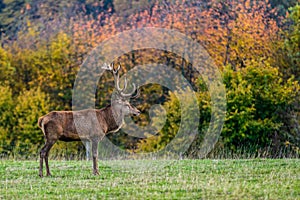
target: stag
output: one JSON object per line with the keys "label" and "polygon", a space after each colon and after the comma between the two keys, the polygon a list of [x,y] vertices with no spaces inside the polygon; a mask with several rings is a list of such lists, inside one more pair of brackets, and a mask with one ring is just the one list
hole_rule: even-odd
{"label": "stag", "polygon": [[120,86],[119,76],[120,64],[115,71],[113,65],[107,65],[105,64],[103,68],[112,72],[114,77],[116,93],[116,98],[112,100],[111,104],[101,109],[89,109],[77,111],[53,111],[39,118],[38,125],[41,128],[45,138],[45,143],[40,152],[40,157],[39,176],[43,178],[43,161],[45,161],[47,176],[51,175],[48,162],[49,152],[53,145],[59,140],[67,142],[74,141],[90,141],[92,145],[93,173],[95,175],[99,175],[98,166],[98,144],[107,134],[117,132],[122,126],[124,122],[124,117],[127,115],[139,115],[140,111],[128,102],[130,98],[135,98],[139,95],[139,91],[133,82],[133,91],[130,93],[124,93],[127,87],[127,80],[125,76],[123,89]]}

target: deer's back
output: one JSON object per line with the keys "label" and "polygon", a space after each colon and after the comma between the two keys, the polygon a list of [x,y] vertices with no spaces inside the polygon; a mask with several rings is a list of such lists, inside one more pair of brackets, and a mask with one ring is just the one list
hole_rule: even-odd
{"label": "deer's back", "polygon": [[65,141],[77,141],[81,139],[90,139],[91,137],[100,136],[104,134],[96,114],[97,110],[91,109],[76,111],[53,111],[44,116],[39,120],[39,124],[41,124],[43,131],[46,136],[57,135],[57,139]]}

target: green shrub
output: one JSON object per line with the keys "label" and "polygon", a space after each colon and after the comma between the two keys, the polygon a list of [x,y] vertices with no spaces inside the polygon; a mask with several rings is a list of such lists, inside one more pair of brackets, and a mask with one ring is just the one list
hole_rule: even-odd
{"label": "green shrub", "polygon": [[284,120],[281,114],[291,107],[296,100],[296,95],[299,90],[299,86],[297,82],[291,79],[285,82],[282,77],[277,68],[273,68],[267,64],[249,63],[248,66],[235,72],[228,67],[227,67],[223,74],[227,90],[227,112],[225,124],[222,134],[222,142],[231,149],[235,149],[246,146],[248,147],[263,148],[276,143],[282,143],[288,139],[284,130]]}
{"label": "green shrub", "polygon": [[2,86],[0,85],[0,135],[0,154],[2,154],[6,155],[10,154],[12,150],[12,146],[14,145],[15,138],[12,130],[15,125],[15,118],[12,111],[13,110],[15,105],[13,101],[11,89],[7,86]]}
{"label": "green shrub", "polygon": [[50,103],[48,95],[41,91],[40,88],[33,88],[29,90],[25,90],[18,96],[17,100],[16,105],[13,112],[16,119],[16,125],[13,129],[13,133],[15,136],[15,151],[22,155],[28,155],[37,152],[37,148],[41,146],[44,142],[44,137],[42,132],[37,124],[38,118],[42,116],[48,112],[51,107],[51,103]]}

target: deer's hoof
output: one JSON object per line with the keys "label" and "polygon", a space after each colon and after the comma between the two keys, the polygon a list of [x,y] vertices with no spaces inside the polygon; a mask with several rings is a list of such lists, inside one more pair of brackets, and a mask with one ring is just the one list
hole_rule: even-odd
{"label": "deer's hoof", "polygon": [[97,176],[95,175],[100,175],[98,171],[94,171],[93,174],[93,175]]}

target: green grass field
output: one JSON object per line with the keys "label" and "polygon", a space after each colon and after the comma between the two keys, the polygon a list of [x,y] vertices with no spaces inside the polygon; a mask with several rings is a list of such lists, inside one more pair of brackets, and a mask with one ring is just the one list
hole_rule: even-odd
{"label": "green grass field", "polygon": [[[121,169],[124,162],[137,164],[140,162],[126,161],[107,161],[99,163],[101,176],[93,176],[91,172],[92,161],[66,161],[50,160],[50,166],[53,176],[41,178],[38,175],[38,161],[26,161],[0,160],[0,199],[294,199],[300,199],[300,159],[284,159],[280,160],[260,159],[253,159],[251,160],[183,160],[175,162],[158,170],[153,169],[149,172],[137,173],[130,171],[126,172]],[[140,163],[153,162],[159,167],[161,161],[141,161]]]}

